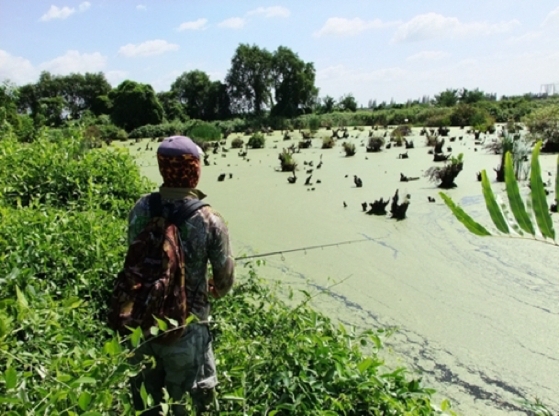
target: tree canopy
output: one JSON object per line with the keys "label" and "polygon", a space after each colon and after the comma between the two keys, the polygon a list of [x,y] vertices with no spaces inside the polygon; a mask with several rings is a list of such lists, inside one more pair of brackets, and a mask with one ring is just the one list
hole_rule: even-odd
{"label": "tree canopy", "polygon": [[164,111],[151,85],[137,83],[133,81],[126,80],[110,93],[110,97],[113,103],[113,107],[111,117],[114,124],[128,131],[147,124],[158,124],[163,121]]}

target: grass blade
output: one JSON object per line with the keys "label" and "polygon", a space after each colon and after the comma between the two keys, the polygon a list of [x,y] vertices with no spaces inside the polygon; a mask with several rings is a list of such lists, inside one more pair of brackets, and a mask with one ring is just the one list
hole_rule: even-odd
{"label": "grass blade", "polygon": [[549,212],[549,208],[547,204],[547,200],[541,175],[541,170],[539,162],[539,154],[542,143],[540,140],[535,146],[532,154],[530,183],[532,206],[538,227],[542,235],[547,238],[555,239],[555,234],[551,217]]}
{"label": "grass blade", "polygon": [[510,207],[516,221],[521,229],[533,236],[535,235],[535,231],[534,226],[527,212],[519,191],[518,183],[515,176],[513,166],[512,156],[509,151],[505,156],[505,175],[506,189]]}
{"label": "grass blade", "polygon": [[455,204],[453,200],[443,192],[439,192],[440,197],[442,198],[445,203],[450,209],[455,217],[472,233],[479,236],[490,236],[491,234],[488,230],[478,223],[467,214],[462,208]]}
{"label": "grass blade", "polygon": [[500,232],[508,234],[509,232],[509,228],[501,209],[498,204],[495,197],[485,170],[481,171],[482,177],[482,189],[487,209],[496,227]]}

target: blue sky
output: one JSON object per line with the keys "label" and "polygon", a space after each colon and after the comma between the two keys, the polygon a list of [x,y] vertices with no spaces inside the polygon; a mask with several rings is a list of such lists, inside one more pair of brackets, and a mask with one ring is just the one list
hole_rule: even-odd
{"label": "blue sky", "polygon": [[19,85],[36,81],[40,72],[46,70],[56,74],[104,72],[113,87],[126,79],[152,84],[156,91],[167,91],[174,80],[184,72],[197,69],[206,72],[212,80],[224,80],[236,48],[240,43],[253,44],[273,52],[280,46],[290,47],[304,62],[313,62],[317,73],[316,82],[320,98],[329,95],[337,99],[346,94],[352,94],[362,106],[370,100],[399,102],[433,95],[448,88],[480,88],[487,92],[508,95],[539,92],[542,84],[559,83],[559,1],[479,0],[462,1],[438,0],[323,0],[319,1],[147,0],[0,0],[0,81],[8,79]]}

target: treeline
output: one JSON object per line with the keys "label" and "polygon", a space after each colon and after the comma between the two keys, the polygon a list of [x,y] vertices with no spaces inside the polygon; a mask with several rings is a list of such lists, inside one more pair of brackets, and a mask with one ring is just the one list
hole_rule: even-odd
{"label": "treeline", "polygon": [[275,129],[305,128],[309,117],[318,117],[320,126],[326,127],[352,125],[390,125],[406,123],[431,127],[451,126],[473,126],[479,130],[486,130],[496,122],[519,121],[538,107],[556,100],[532,94],[497,99],[497,95],[476,89],[447,89],[431,98],[426,96],[403,103],[369,101],[367,108],[360,107],[352,94],[348,93],[337,99],[331,96],[319,97],[319,90],[315,84],[316,71],[313,63],[305,62],[292,50],[282,46],[272,53],[255,45],[240,44],[236,50],[224,82],[211,80],[205,72],[198,70],[185,72],[176,78],[169,91],[155,92],[151,85],[126,80],[113,89],[102,72],[59,76],[43,71],[36,83],[17,86],[6,80],[0,88],[0,125],[10,124],[21,141],[31,141],[40,127],[58,127],[71,123],[79,123],[86,127],[96,126],[89,132],[101,140],[115,140],[136,137],[147,129],[153,135],[170,130],[184,130],[185,123],[191,127],[193,120],[214,124],[223,133],[267,126]]}

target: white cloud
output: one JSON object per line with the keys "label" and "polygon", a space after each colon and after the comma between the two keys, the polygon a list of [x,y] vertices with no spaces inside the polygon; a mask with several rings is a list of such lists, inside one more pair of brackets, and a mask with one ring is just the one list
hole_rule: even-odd
{"label": "white cloud", "polygon": [[136,9],[140,11],[144,11],[148,9],[147,8],[145,5],[141,4],[140,4],[136,6]]}
{"label": "white cloud", "polygon": [[61,75],[67,75],[71,73],[99,72],[105,68],[108,59],[100,53],[96,52],[89,54],[85,53],[81,54],[75,50],[69,50],[63,55],[46,62],[40,64],[38,68],[42,71],[44,70]]}
{"label": "white cloud", "polygon": [[175,44],[171,44],[164,40],[150,40],[152,41],[147,41],[140,44],[129,44],[122,46],[119,50],[119,54],[128,57],[143,57],[157,55],[172,51],[175,51],[179,49],[179,45]]}
{"label": "white cloud", "polygon": [[244,27],[246,23],[245,19],[236,17],[232,18],[230,18],[223,21],[218,24],[219,27],[233,29],[240,29]]}
{"label": "white cloud", "polygon": [[36,77],[38,76],[38,72],[28,60],[21,57],[12,56],[7,52],[3,50],[0,50],[0,82],[4,80],[10,80],[19,85],[34,82]]}
{"label": "white cloud", "polygon": [[527,42],[529,42],[542,38],[544,32],[540,31],[531,31],[519,36],[515,36],[508,39],[507,42],[513,44]]}
{"label": "white cloud", "polygon": [[337,65],[322,69],[317,71],[317,79],[322,81],[327,80],[331,81],[348,82],[349,79],[353,83],[368,82],[391,81],[399,79],[405,75],[406,71],[398,67],[390,68],[385,68],[371,71],[351,69],[343,65]]}
{"label": "white cloud", "polygon": [[447,57],[451,55],[450,54],[442,51],[423,51],[410,56],[405,60],[410,61],[430,61],[439,60]]}
{"label": "white cloud", "polygon": [[485,22],[464,23],[453,17],[448,17],[432,12],[416,16],[409,21],[399,26],[393,38],[393,42],[417,41],[435,38],[452,37],[450,38],[478,35],[485,35],[497,33],[503,33],[509,31],[520,24],[518,20],[514,20],[492,24]]}
{"label": "white cloud", "polygon": [[128,77],[128,73],[127,71],[117,70],[113,70],[111,71],[105,71],[104,73],[107,80],[112,86],[116,86],[119,84]]}
{"label": "white cloud", "polygon": [[378,29],[398,24],[394,22],[384,22],[379,19],[369,20],[371,21],[365,21],[359,18],[350,19],[335,17],[333,17],[328,19],[321,29],[320,29],[313,34],[314,37],[319,37],[327,35],[342,36],[353,36],[368,30]]}
{"label": "white cloud", "polygon": [[260,7],[256,9],[252,10],[247,13],[249,15],[262,15],[267,18],[276,17],[281,17],[285,18],[290,16],[290,10],[284,7],[278,6],[273,6],[271,7]]}
{"label": "white cloud", "polygon": [[192,30],[201,30],[206,29],[208,20],[204,18],[197,19],[199,20],[185,22],[180,25],[177,30],[179,31]]}
{"label": "white cloud", "polygon": [[80,12],[83,12],[87,10],[91,7],[91,3],[87,1],[86,2],[82,2],[79,6],[79,8],[78,8]]}
{"label": "white cloud", "polygon": [[75,8],[64,7],[60,8],[56,6],[51,5],[50,9],[42,16],[41,15],[40,21],[48,21],[54,19],[66,19],[71,15],[75,13]]}
{"label": "white cloud", "polygon": [[558,27],[559,25],[559,7],[558,7],[552,11],[547,15],[542,24],[542,26],[548,27],[552,27],[553,26]]}

